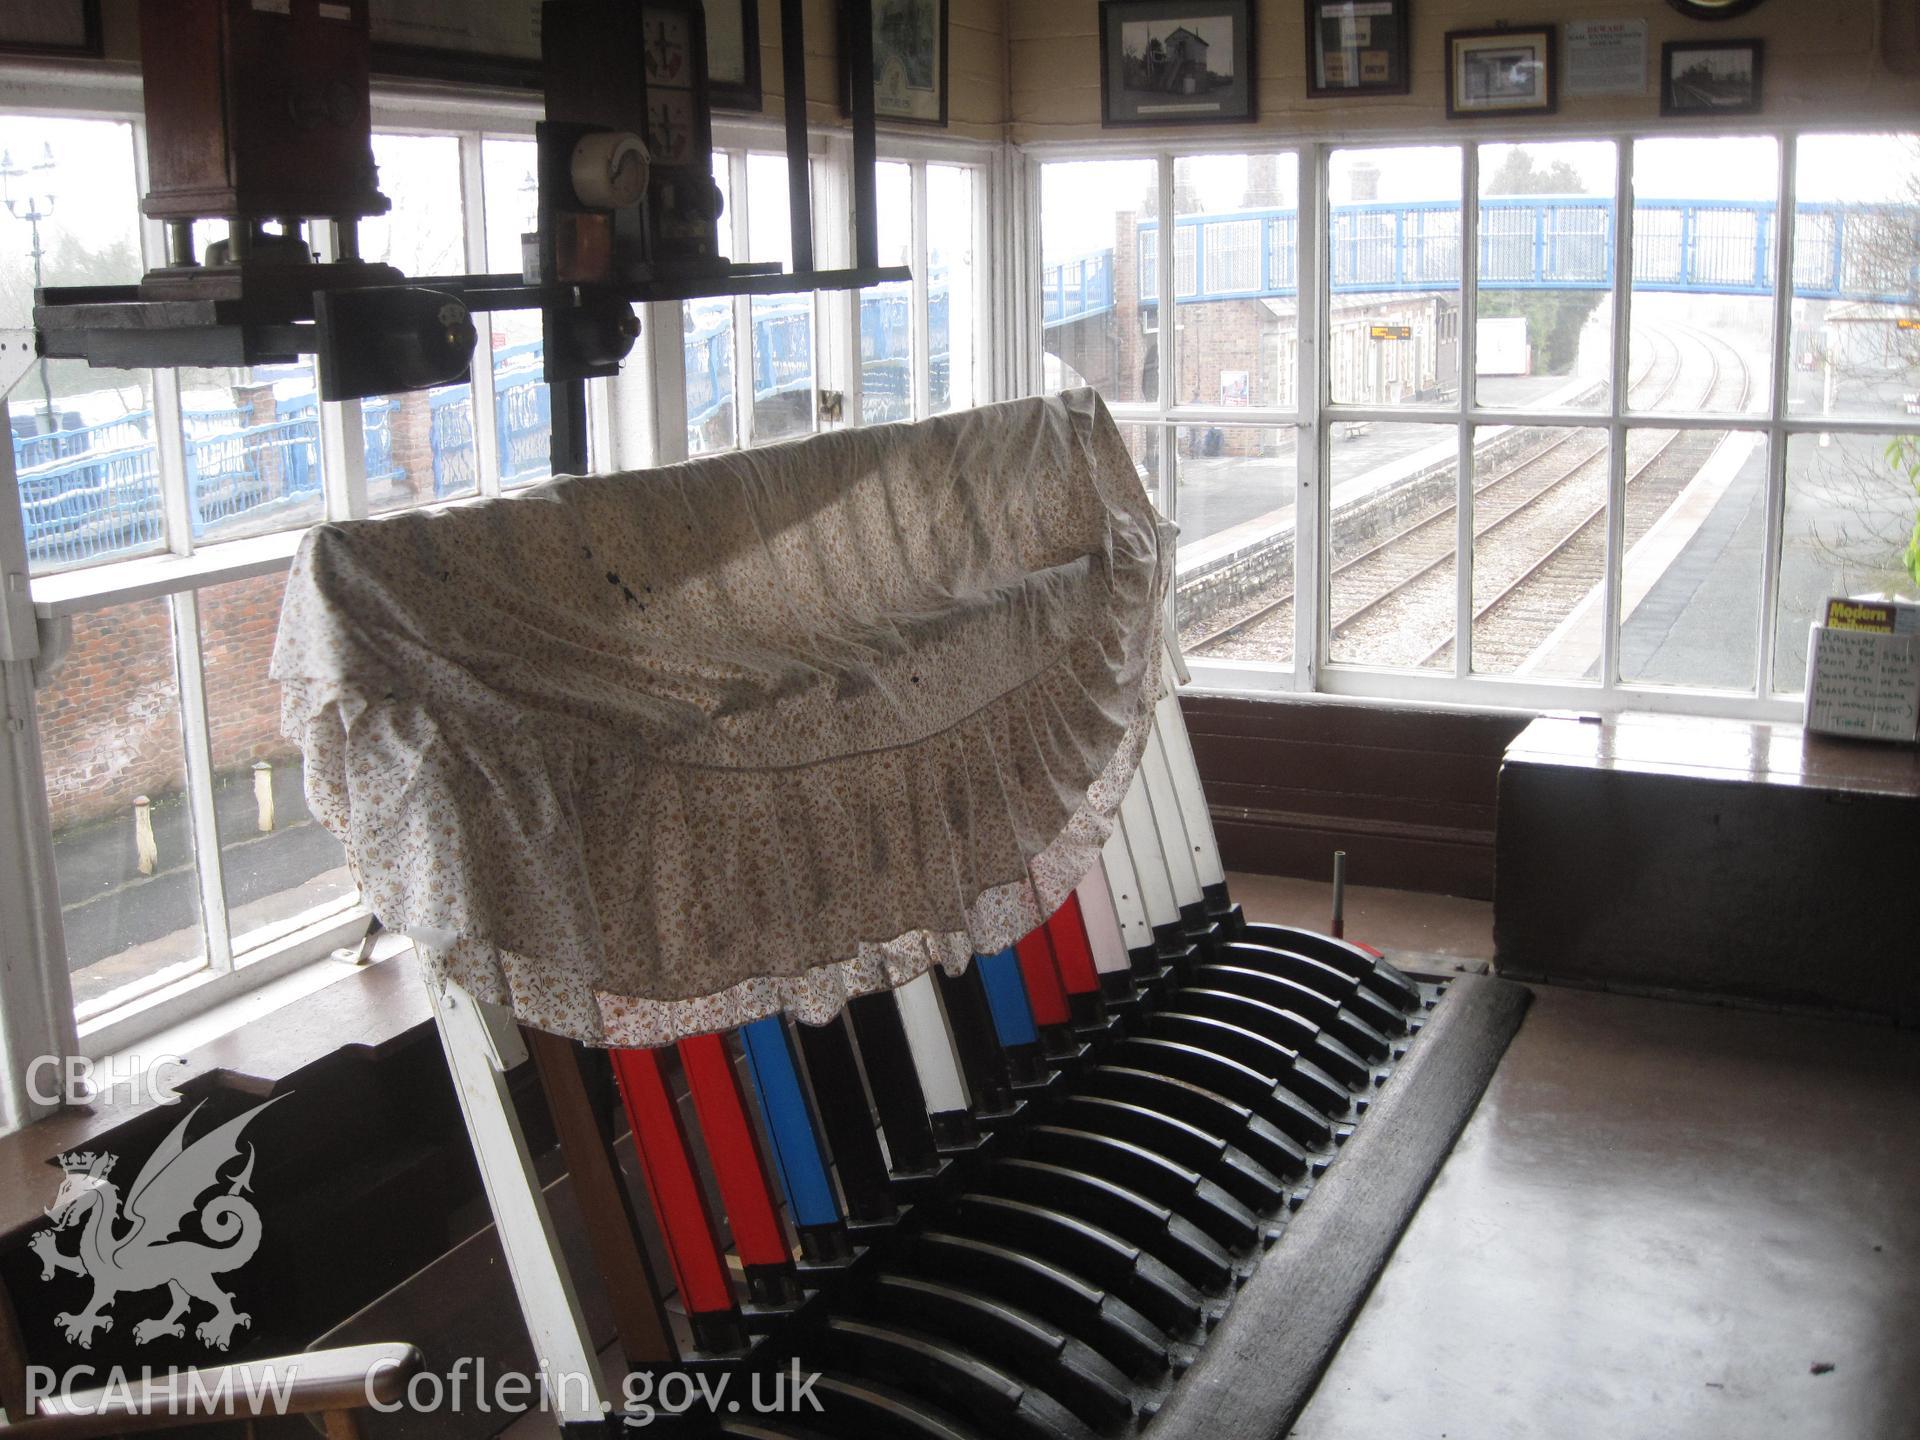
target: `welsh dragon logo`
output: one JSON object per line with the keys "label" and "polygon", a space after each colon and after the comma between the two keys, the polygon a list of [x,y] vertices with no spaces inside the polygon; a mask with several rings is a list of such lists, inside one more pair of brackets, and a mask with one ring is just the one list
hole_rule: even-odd
{"label": "welsh dragon logo", "polygon": [[[43,1281],[68,1271],[93,1280],[91,1301],[78,1313],[62,1312],[54,1318],[69,1341],[90,1349],[95,1331],[111,1331],[114,1318],[106,1313],[118,1296],[165,1287],[171,1296],[165,1314],[137,1321],[132,1338],[143,1345],[163,1336],[185,1337],[184,1318],[196,1300],[211,1306],[214,1312],[194,1328],[198,1340],[224,1352],[236,1328],[250,1324],[250,1315],[234,1310],[232,1297],[214,1278],[245,1265],[258,1250],[261,1228],[260,1212],[244,1193],[250,1186],[255,1156],[250,1144],[240,1171],[223,1180],[219,1172],[239,1155],[242,1130],[275,1100],[235,1117],[188,1145],[185,1134],[200,1106],[189,1113],[154,1151],[125,1195],[111,1178],[117,1157],[85,1151],[61,1156],[64,1179],[47,1215],[52,1225],[28,1242],[41,1261]],[[221,1184],[226,1188],[198,1206],[199,1227],[211,1243],[175,1237],[203,1194]],[[71,1254],[59,1249],[59,1236],[79,1227],[78,1248]]]}

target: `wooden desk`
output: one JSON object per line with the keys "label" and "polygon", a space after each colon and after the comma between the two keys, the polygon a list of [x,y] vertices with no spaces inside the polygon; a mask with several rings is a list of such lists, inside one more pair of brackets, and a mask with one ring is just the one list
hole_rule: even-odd
{"label": "wooden desk", "polygon": [[1920,1024],[1920,749],[1807,735],[1799,727],[1631,714],[1607,720],[1543,716],[1520,734],[1507,749],[1498,784],[1494,899],[1496,967],[1512,977],[1729,996],[1850,1011]]}

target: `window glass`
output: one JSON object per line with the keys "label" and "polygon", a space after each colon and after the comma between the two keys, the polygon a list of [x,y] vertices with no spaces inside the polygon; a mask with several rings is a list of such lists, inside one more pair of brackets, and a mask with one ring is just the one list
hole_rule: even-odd
{"label": "window glass", "polygon": [[1156,424],[1123,423],[1118,428],[1144,488],[1155,507],[1165,514],[1170,506],[1162,473],[1162,457],[1165,446],[1166,427]]}
{"label": "window glass", "polygon": [[[525,486],[551,474],[551,408],[549,388],[544,378],[541,315],[537,309],[502,310],[475,318],[489,338],[492,354],[496,446],[502,487]],[[527,138],[486,138],[482,143],[486,267],[488,271],[519,273],[522,268],[521,234],[534,231],[537,224],[536,142]]]}
{"label": "window glass", "polygon": [[1426,424],[1367,424],[1336,422],[1330,444],[1332,481],[1326,623],[1331,661],[1367,665],[1452,670],[1450,647],[1454,630],[1457,434],[1454,426]]}
{"label": "window glass", "polygon": [[[896,282],[863,290],[860,299],[860,357],[862,384],[862,424],[911,419],[913,367],[913,285],[909,282]],[[911,228],[913,215],[911,168],[905,163],[883,162],[876,166],[879,262],[883,267],[912,264]]]}
{"label": "window glass", "polygon": [[1920,415],[1920,135],[1808,135],[1797,142],[1793,329],[1790,350],[1789,406],[1797,414]]}
{"label": "window glass", "polygon": [[1610,405],[1613,254],[1616,148],[1611,141],[1482,145],[1478,157],[1480,195],[1476,308],[1475,394],[1479,404],[1499,407],[1605,409]]}
{"label": "window glass", "polygon": [[1173,395],[1175,402],[1212,406],[1292,407],[1297,356],[1297,158],[1293,153],[1183,157],[1175,160],[1175,311],[1179,371]]}
{"label": "window glass", "polygon": [[[815,422],[814,381],[814,300],[810,293],[753,298],[750,305],[752,321],[751,378],[754,442],[763,443],[812,432]],[[753,153],[747,157],[748,210],[750,259],[792,265],[786,157]]]}
{"label": "window glass", "polygon": [[[688,454],[695,455],[733,448],[738,443],[734,421],[734,303],[729,297],[714,297],[682,302]],[[713,177],[723,197],[722,217],[718,227],[721,255],[732,257],[732,195],[728,157],[723,152],[713,155]]]}
{"label": "window glass", "polygon": [[170,601],[160,597],[75,616],[71,649],[60,671],[35,695],[64,931],[77,1011],[83,1020],[154,986],[192,973],[207,966],[193,828],[190,821]]}
{"label": "window glass", "polygon": [[1150,160],[1052,162],[1041,167],[1042,320],[1046,361],[1041,386],[1048,392],[1075,386],[1095,386],[1109,402],[1155,401],[1159,393],[1157,254],[1157,166]]}
{"label": "window glass", "polygon": [[[1475,434],[1473,490],[1472,669],[1479,674],[1523,674],[1561,680],[1597,679],[1598,643],[1605,617],[1602,581],[1605,572],[1609,446],[1604,428],[1482,427]],[[1433,662],[1448,668],[1454,664],[1451,637],[1433,650]],[[1441,529],[1453,524],[1450,510]]]}
{"label": "window glass", "polygon": [[1822,617],[1827,597],[1882,594],[1920,600],[1920,436],[1800,435],[1790,439],[1786,460],[1786,510],[1780,566],[1773,689],[1790,693],[1804,690],[1809,626]]}
{"label": "window glass", "polygon": [[1461,151],[1455,146],[1334,151],[1329,162],[1329,386],[1333,402],[1380,406],[1451,403],[1458,397],[1459,373]]}
{"label": "window glass", "polygon": [[[38,573],[119,559],[165,547],[165,530],[156,464],[151,373],[94,369],[79,361],[37,361],[8,396],[11,434],[31,570]],[[120,122],[0,116],[0,327],[28,328],[36,285],[101,285],[137,283],[143,273],[132,128]]]}
{"label": "window glass", "polygon": [[[381,513],[474,493],[478,490],[479,462],[470,384],[462,383],[363,401],[369,512]],[[389,214],[360,222],[361,249],[367,259],[392,264],[411,278],[466,271],[459,141],[454,136],[374,135],[374,152],[382,191],[393,201]]]}
{"label": "window glass", "polygon": [[1636,141],[1633,150],[1634,195],[1629,408],[1642,411],[1754,412],[1766,408],[1769,390],[1778,162],[1777,142],[1769,136],[1670,138]]}
{"label": "window glass", "polygon": [[1621,615],[1620,672],[1625,683],[1750,690],[1757,675],[1761,575],[1765,543],[1766,445],[1762,435],[1748,431],[1664,431],[1629,431]]}
{"label": "window glass", "polygon": [[974,170],[965,167],[930,164],[927,168],[928,203],[929,389],[931,414],[970,407],[976,403],[976,358],[974,344],[978,325],[974,252],[975,225]]}
{"label": "window glass", "polygon": [[198,604],[216,819],[233,951],[238,957],[352,902],[357,896],[341,844],[307,811],[301,753],[280,729],[280,686],[268,676],[286,576],[274,574],[212,586],[199,592]]}
{"label": "window glass", "polygon": [[1288,663],[1292,659],[1296,433],[1289,428],[1198,425],[1175,429],[1175,517],[1181,528],[1176,561],[1176,621],[1187,653],[1204,658]]}

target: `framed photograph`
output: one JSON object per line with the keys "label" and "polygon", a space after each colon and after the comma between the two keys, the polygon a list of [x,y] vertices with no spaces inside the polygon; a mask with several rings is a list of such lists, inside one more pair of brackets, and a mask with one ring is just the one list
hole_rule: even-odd
{"label": "framed photograph", "polygon": [[706,18],[709,97],[714,107],[758,113],[763,107],[758,0],[702,0]]}
{"label": "framed photograph", "polygon": [[0,3],[0,53],[28,55],[99,58],[104,51],[98,0],[38,0],[34,3]]}
{"label": "framed photograph", "polygon": [[[944,128],[948,123],[948,0],[871,0],[876,119]],[[848,48],[844,41],[848,15],[843,7],[840,15],[842,92],[851,109],[851,73],[846,63]]]}
{"label": "framed photograph", "polygon": [[1762,41],[1755,39],[1725,41],[1669,42],[1662,46],[1660,112],[1664,116],[1736,115],[1757,113],[1761,109]]}
{"label": "framed photograph", "polygon": [[449,4],[442,0],[370,0],[372,67],[375,74],[539,90],[542,82],[538,0],[507,0],[484,6]]}
{"label": "framed photograph", "polygon": [[1409,87],[1409,0],[1307,0],[1307,91],[1309,98],[1336,98],[1363,95],[1405,95]]}
{"label": "framed photograph", "polygon": [[1447,33],[1447,113],[1450,118],[1550,114],[1557,108],[1556,27],[1550,25],[1505,29],[1457,31]]}
{"label": "framed photograph", "polygon": [[1102,125],[1107,127],[1248,122],[1255,118],[1254,79],[1254,27],[1251,0],[1102,0],[1100,14]]}

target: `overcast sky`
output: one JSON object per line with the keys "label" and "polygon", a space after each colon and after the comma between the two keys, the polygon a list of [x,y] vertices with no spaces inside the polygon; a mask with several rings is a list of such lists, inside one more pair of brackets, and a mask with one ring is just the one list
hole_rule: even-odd
{"label": "overcast sky", "polygon": [[[53,214],[43,233],[73,232],[99,244],[137,241],[137,196],[130,126],[111,122],[0,117],[0,142],[16,165],[37,161],[50,143],[56,160]],[[366,224],[363,245],[369,256],[387,256],[412,273],[465,268],[459,233],[459,188],[456,146],[446,138],[382,136],[376,140],[383,189],[396,203],[393,218]],[[1635,188],[1642,196],[1717,199],[1772,199],[1778,159],[1772,139],[1686,137],[1643,141],[1636,148]],[[1154,183],[1151,161],[1050,164],[1044,172],[1043,242],[1050,255],[1068,255],[1111,245],[1115,210],[1137,208]],[[1819,136],[1800,142],[1800,198],[1811,201],[1889,199],[1911,194],[1920,165],[1912,139]],[[1349,173],[1362,159],[1379,170],[1378,196],[1386,202],[1457,198],[1460,161],[1453,147],[1399,147],[1335,152],[1331,182],[1335,204],[1350,199]],[[530,141],[489,142],[483,165],[488,223],[487,268],[518,269],[518,233],[532,223],[532,195],[524,186],[533,153]],[[750,242],[756,258],[784,259],[787,254],[783,159],[758,155],[751,162]],[[1206,210],[1235,207],[1244,195],[1248,165],[1245,156],[1196,156],[1182,163],[1182,176]],[[1529,146],[1543,166],[1563,159],[1584,178],[1589,193],[1611,193],[1614,165],[1611,143],[1574,141]],[[902,207],[898,172],[883,176],[883,222],[891,232]],[[27,225],[0,213],[0,243],[23,255],[28,247]],[[1279,189],[1286,203],[1295,195],[1290,156],[1279,158]],[[1482,148],[1482,171],[1497,167],[1509,145]],[[0,323],[23,324],[20,316],[0,316]]]}

